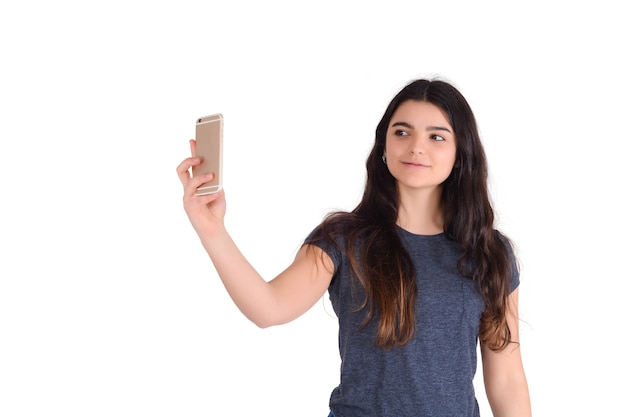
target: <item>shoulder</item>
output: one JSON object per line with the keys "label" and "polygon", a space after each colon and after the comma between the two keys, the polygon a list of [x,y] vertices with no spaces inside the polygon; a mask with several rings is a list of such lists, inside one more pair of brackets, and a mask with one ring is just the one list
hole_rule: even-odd
{"label": "shoulder", "polygon": [[501,243],[505,248],[508,255],[509,260],[512,264],[517,262],[517,257],[516,252],[517,252],[514,241],[508,236],[501,231],[496,229],[495,232],[496,236]]}
{"label": "shoulder", "polygon": [[306,238],[305,243],[314,243],[324,241],[337,244],[341,242],[345,242],[349,237],[355,235],[355,231],[359,231],[359,219],[353,213],[345,212],[337,212],[329,215],[316,227],[311,232]]}
{"label": "shoulder", "polygon": [[507,256],[508,267],[510,272],[510,292],[512,292],[519,286],[520,282],[519,263],[517,255],[517,250],[515,246],[514,241],[508,236],[501,231],[495,230],[496,235],[505,247]]}
{"label": "shoulder", "polygon": [[345,257],[349,247],[354,243],[360,229],[359,219],[354,214],[346,212],[336,212],[326,217],[318,226],[314,228],[304,240],[304,244],[318,247],[330,257],[337,269],[342,262],[342,259]]}

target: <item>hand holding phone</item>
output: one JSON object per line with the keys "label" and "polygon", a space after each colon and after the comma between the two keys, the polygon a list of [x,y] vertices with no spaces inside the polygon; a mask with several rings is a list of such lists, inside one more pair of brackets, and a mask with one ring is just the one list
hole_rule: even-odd
{"label": "hand holding phone", "polygon": [[196,195],[204,195],[217,193],[221,190],[223,185],[222,176],[223,144],[223,123],[224,119],[221,113],[211,115],[202,117],[196,120],[196,137],[195,156],[201,158],[201,163],[192,168],[192,176],[195,177],[210,173],[214,173],[214,178],[210,181],[203,184],[196,190]]}

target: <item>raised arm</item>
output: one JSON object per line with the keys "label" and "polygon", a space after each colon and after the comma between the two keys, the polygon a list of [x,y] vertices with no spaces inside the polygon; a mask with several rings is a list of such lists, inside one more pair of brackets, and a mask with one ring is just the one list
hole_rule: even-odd
{"label": "raised arm", "polygon": [[511,332],[512,342],[504,350],[496,352],[491,350],[485,345],[481,345],[484,379],[486,392],[494,417],[528,417],[532,415],[527,381],[523,367],[519,340],[518,297],[518,288],[509,295],[507,315],[507,322]]}
{"label": "raised arm", "polygon": [[[332,262],[329,256],[320,249],[310,245],[304,245],[298,252],[293,262],[280,274],[272,280],[267,281],[253,268],[240,251],[225,228],[224,219],[226,204],[224,190],[212,195],[200,196],[195,195],[195,191],[199,185],[212,179],[211,174],[203,177],[192,178],[189,172],[190,168],[200,163],[198,158],[193,157],[183,160],[176,170],[184,188],[183,202],[185,211],[201,242],[213,263],[227,291],[235,303],[245,316],[261,328],[288,322],[300,316],[314,305],[323,295],[330,283],[333,271]],[[192,155],[195,155],[195,143],[192,139],[191,144]]]}

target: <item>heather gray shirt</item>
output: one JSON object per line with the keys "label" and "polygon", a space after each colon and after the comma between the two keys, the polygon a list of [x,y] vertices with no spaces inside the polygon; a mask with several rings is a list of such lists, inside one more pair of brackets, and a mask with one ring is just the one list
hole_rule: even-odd
{"label": "heather gray shirt", "polygon": [[[473,381],[477,364],[477,342],[480,319],[484,304],[474,282],[458,273],[457,264],[460,254],[459,246],[442,234],[430,236],[412,234],[398,227],[401,238],[414,263],[417,274],[418,295],[416,303],[417,329],[414,337],[406,346],[386,351],[374,346],[378,322],[377,316],[363,329],[358,329],[368,308],[355,313],[355,309],[363,299],[363,290],[358,281],[351,278],[348,260],[337,248],[323,242],[317,244],[333,259],[334,275],[328,290],[331,302],[339,321],[339,350],[342,363],[340,384],[331,393],[330,407],[336,417],[479,417],[479,411],[473,387]],[[517,288],[520,279],[516,268],[510,290]]]}

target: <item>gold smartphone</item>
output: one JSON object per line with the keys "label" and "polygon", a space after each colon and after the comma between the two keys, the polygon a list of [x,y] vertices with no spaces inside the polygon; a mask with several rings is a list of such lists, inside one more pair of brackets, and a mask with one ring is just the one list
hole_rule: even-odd
{"label": "gold smartphone", "polygon": [[216,193],[222,189],[223,181],[222,171],[223,149],[223,127],[224,119],[221,113],[211,115],[202,117],[196,120],[196,156],[201,158],[200,164],[192,168],[192,174],[194,177],[212,172],[216,175],[211,181],[201,185],[196,191],[196,195],[204,195]]}

